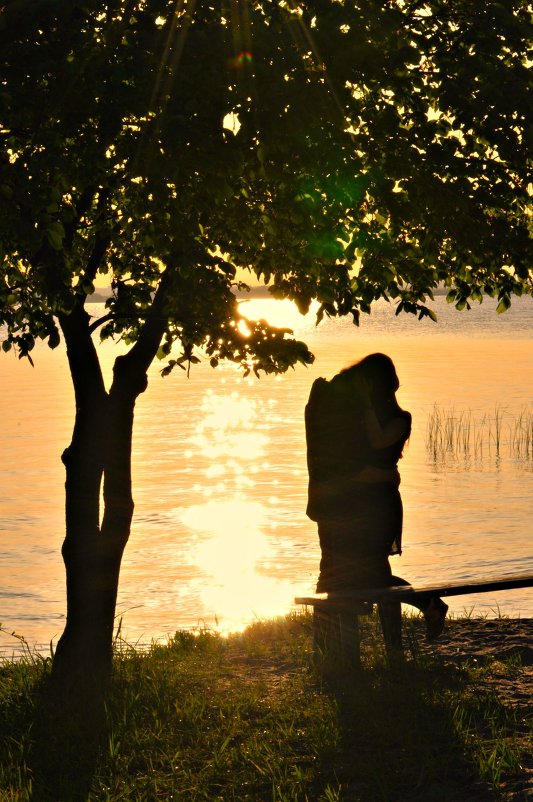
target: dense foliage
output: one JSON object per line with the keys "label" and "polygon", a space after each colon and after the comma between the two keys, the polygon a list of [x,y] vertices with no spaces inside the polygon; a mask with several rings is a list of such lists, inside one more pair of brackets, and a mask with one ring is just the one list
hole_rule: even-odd
{"label": "dense foliage", "polygon": [[304,311],[314,296],[322,303],[319,315],[365,312],[379,296],[398,299],[401,307],[414,312],[439,282],[446,282],[459,309],[485,292],[498,295],[503,310],[513,292],[531,291],[530,195],[528,190],[533,116],[529,59],[532,38],[531,11],[528,2],[377,2],[341,3],[330,0],[309,0],[295,8],[283,2],[217,4],[147,0],[143,2],[27,2],[15,0],[3,8],[0,59],[0,174],[2,270],[0,281],[0,319],[9,326],[3,349],[14,345],[28,356],[36,337],[59,343],[58,318],[84,302],[99,274],[108,276],[113,290],[101,335],[136,341],[149,314],[157,287],[165,320],[163,350],[180,339],[186,358],[202,343],[215,364],[219,357],[253,362],[254,367],[273,371],[310,355],[258,324],[249,336],[235,325],[238,317],[233,292],[239,267],[270,283],[275,295],[294,298]]}

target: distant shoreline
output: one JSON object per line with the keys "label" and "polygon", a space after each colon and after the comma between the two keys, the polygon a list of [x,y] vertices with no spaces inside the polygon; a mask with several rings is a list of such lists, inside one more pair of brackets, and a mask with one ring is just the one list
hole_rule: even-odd
{"label": "distant shoreline", "polygon": [[[234,290],[234,294],[240,299],[265,298],[274,298],[266,285],[254,285],[248,290]],[[105,303],[113,294],[111,288],[98,288],[95,292],[89,295],[87,299],[88,303]]]}
{"label": "distant shoreline", "polygon": [[[234,293],[239,300],[262,298],[276,300],[267,285],[253,285],[247,290],[234,290]],[[112,292],[111,288],[99,288],[87,298],[89,303],[104,303],[112,296]],[[445,287],[438,287],[432,291],[434,296],[445,296],[449,290]]]}

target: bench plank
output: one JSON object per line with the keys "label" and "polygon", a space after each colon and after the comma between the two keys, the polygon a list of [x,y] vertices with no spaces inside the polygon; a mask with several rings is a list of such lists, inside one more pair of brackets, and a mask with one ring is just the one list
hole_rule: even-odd
{"label": "bench plank", "polygon": [[533,587],[533,574],[520,575],[464,581],[452,582],[446,584],[416,587],[410,585],[352,590],[343,593],[317,594],[310,596],[298,597],[294,600],[296,604],[315,606],[337,606],[341,608],[364,602],[377,602],[385,600],[407,601],[414,596],[424,598],[435,596],[443,597],[465,595],[529,587]]}

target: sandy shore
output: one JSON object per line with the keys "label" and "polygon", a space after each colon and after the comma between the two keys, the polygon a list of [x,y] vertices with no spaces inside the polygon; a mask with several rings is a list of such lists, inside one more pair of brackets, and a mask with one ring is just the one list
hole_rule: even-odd
{"label": "sandy shore", "polygon": [[467,659],[484,660],[504,660],[513,655],[519,655],[523,668],[531,668],[533,664],[533,618],[525,619],[512,619],[508,618],[490,619],[465,618],[457,619],[452,618],[447,620],[443,635],[433,644],[422,647],[449,660]]}

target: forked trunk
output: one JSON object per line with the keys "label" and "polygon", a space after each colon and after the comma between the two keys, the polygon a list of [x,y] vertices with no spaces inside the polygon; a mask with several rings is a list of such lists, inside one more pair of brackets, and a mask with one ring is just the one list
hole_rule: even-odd
{"label": "forked trunk", "polygon": [[[147,388],[147,370],[157,352],[167,321],[162,311],[166,281],[162,278],[149,315],[141,334],[129,353],[116,359],[112,387],[106,392],[98,357],[91,336],[90,317],[81,305],[59,320],[65,337],[76,402],[76,416],[72,442],[63,455],[66,472],[66,535],[62,551],[66,572],[67,598],[67,622],[54,656],[52,676],[63,697],[83,696],[88,700],[97,693],[100,697],[111,672],[115,612],[122,555],[129,537],[133,512],[131,480],[131,457],[133,418],[136,399]],[[100,503],[102,481],[104,509],[101,516]]]}
{"label": "forked trunk", "polygon": [[[65,690],[72,689],[78,694],[83,686],[103,687],[110,675],[116,602],[122,555],[129,537],[133,510],[131,487],[131,442],[135,399],[112,393],[88,410],[78,408],[72,443],[62,456],[66,471],[66,535],[62,551],[66,572],[67,598],[67,619],[65,629],[58,643],[54,660],[53,672]],[[100,490],[103,478],[104,504],[103,519],[100,525]]]}

